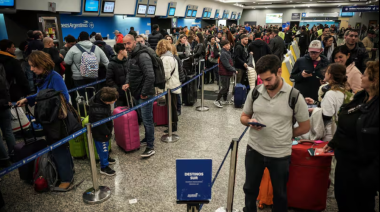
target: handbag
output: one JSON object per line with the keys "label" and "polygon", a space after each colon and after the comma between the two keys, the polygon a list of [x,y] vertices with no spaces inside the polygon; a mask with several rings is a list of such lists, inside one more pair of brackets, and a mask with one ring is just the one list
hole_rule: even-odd
{"label": "handbag", "polygon": [[[21,121],[22,128],[28,128],[30,125],[31,124],[25,113],[22,108],[18,107],[12,107],[11,110],[11,120],[12,130],[13,132],[17,132],[21,130],[20,124]],[[20,123],[19,121],[17,117],[17,113],[19,114],[20,119]],[[17,112],[16,111],[17,109]]]}
{"label": "handbag", "polygon": [[254,89],[256,86],[256,82],[258,78],[257,73],[255,69],[255,62],[252,54],[250,54],[248,62],[248,65],[247,72],[249,84],[251,89]]}

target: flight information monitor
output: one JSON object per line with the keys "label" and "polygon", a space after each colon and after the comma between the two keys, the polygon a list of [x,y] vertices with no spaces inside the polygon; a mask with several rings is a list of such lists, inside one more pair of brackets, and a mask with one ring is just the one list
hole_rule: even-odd
{"label": "flight information monitor", "polygon": [[99,0],[85,0],[85,7],[84,11],[87,12],[99,12]]}
{"label": "flight information monitor", "polygon": [[138,5],[138,9],[137,14],[142,15],[146,14],[147,9],[147,5]]}

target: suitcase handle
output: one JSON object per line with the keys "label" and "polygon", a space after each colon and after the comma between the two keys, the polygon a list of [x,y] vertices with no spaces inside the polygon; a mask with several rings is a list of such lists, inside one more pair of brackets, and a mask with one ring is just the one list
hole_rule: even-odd
{"label": "suitcase handle", "polygon": [[[132,97],[131,93],[129,89],[126,90],[128,91],[125,91],[127,103],[128,104],[128,108],[131,108],[130,105],[129,99],[131,101],[132,107],[133,109],[134,106]],[[129,98],[128,96],[129,93]]]}
{"label": "suitcase handle", "polygon": [[303,144],[307,143],[315,145],[316,144],[315,141],[311,140],[301,140],[300,139],[299,144]]}

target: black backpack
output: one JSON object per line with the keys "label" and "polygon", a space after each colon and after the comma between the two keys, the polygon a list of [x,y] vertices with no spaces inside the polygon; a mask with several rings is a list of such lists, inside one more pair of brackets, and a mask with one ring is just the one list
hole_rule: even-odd
{"label": "black backpack", "polygon": [[43,89],[38,93],[36,98],[36,102],[38,102],[35,107],[35,119],[40,123],[44,125],[50,124],[57,120],[61,106],[61,101],[60,96],[61,92],[53,90],[54,89]]}
{"label": "black backpack", "polygon": [[175,58],[178,64],[179,77],[179,81],[182,83],[186,81],[186,75],[187,75],[186,71],[183,67],[183,63],[182,62],[178,57],[178,56],[173,57]]}
{"label": "black backpack", "polygon": [[0,62],[0,92],[1,96],[0,103],[0,107],[3,106],[8,106],[8,104],[10,97],[9,90],[10,86],[7,80],[6,76],[6,72],[4,67]]}
{"label": "black backpack", "polygon": [[[293,111],[293,126],[296,122],[295,115],[295,108],[299,98],[300,94],[299,90],[292,88],[291,92],[290,92],[288,104],[289,106]],[[258,91],[263,85],[263,84],[256,86],[252,93],[252,97],[253,103],[257,100],[260,94]]]}
{"label": "black backpack", "polygon": [[141,49],[136,53],[135,57],[137,57],[141,54],[143,53],[147,53],[150,57],[152,60],[155,77],[155,81],[154,86],[158,88],[163,90],[165,89],[166,81],[165,72],[162,60],[158,57],[157,56],[154,51],[150,48],[145,46],[141,46]]}

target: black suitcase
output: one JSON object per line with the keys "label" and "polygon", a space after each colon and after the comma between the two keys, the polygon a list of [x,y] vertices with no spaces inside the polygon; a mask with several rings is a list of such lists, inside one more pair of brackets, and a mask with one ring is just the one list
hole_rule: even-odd
{"label": "black suitcase", "polygon": [[183,64],[183,69],[184,69],[186,74],[189,75],[194,75],[196,71],[194,67],[194,60],[193,56],[190,56],[188,59],[184,60],[182,60]]}
{"label": "black suitcase", "polygon": [[[24,142],[17,143],[14,148],[15,159],[15,163],[16,162],[20,161],[29,156],[47,147],[47,143],[46,140],[42,139],[37,140],[33,126],[32,124],[31,126],[33,137],[34,138],[27,138],[24,129],[21,127],[21,129],[23,136]],[[35,160],[32,161],[22,166],[18,169],[19,171],[20,179],[23,180],[28,183],[33,184],[34,179],[33,175],[34,171],[34,162]],[[21,123],[18,113],[16,109],[17,116],[19,121],[21,125]]]}
{"label": "black suitcase", "polygon": [[[193,106],[197,101],[197,80],[195,80],[193,81],[182,88],[182,100],[184,105],[187,106]],[[186,76],[186,82],[194,78],[197,75],[189,75],[191,76]]]}

